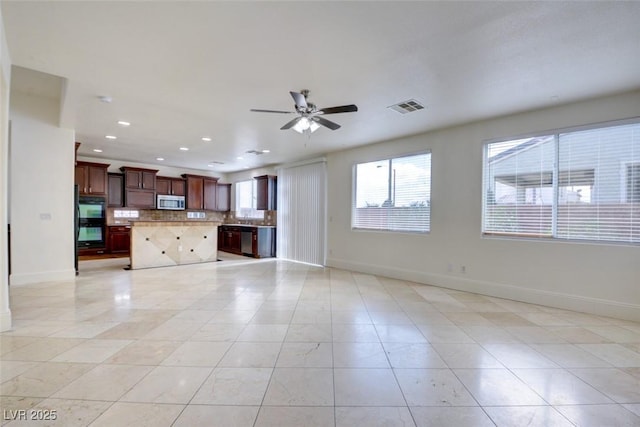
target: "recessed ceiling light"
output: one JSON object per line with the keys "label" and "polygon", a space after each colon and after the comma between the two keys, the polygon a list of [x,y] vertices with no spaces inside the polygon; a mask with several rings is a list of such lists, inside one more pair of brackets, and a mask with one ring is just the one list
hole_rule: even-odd
{"label": "recessed ceiling light", "polygon": [[106,135],[105,138],[108,139],[113,140],[117,139],[117,137],[112,135]]}
{"label": "recessed ceiling light", "polygon": [[179,149],[182,151],[189,151],[189,148],[187,147],[180,147]]}
{"label": "recessed ceiling light", "polygon": [[235,158],[238,160],[243,160],[243,157],[239,156]]}
{"label": "recessed ceiling light", "polygon": [[113,99],[109,96],[98,96],[98,98],[101,102],[106,103],[111,103]]}
{"label": "recessed ceiling light", "polygon": [[216,165],[209,163],[211,164],[206,165],[209,167],[213,167]]}
{"label": "recessed ceiling light", "polygon": [[270,153],[270,150],[266,149],[261,151],[263,152],[261,153]]}
{"label": "recessed ceiling light", "polygon": [[209,142],[212,140],[210,137],[202,137],[202,139],[201,137],[202,141]]}
{"label": "recessed ceiling light", "polygon": [[103,150],[99,149],[93,149],[94,152],[99,153],[103,152]]}
{"label": "recessed ceiling light", "polygon": [[132,123],[125,121],[118,121],[117,123],[122,126],[125,127],[131,126],[129,125]]}
{"label": "recessed ceiling light", "polygon": [[164,161],[165,159],[161,157],[157,157],[156,160],[159,161]]}

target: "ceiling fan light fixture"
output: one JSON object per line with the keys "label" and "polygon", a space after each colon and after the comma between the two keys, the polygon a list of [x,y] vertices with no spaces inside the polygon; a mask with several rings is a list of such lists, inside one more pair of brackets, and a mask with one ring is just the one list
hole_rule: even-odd
{"label": "ceiling fan light fixture", "polygon": [[310,120],[306,117],[301,117],[298,121],[292,128],[292,129],[301,134],[306,133],[304,132],[308,131],[312,133],[320,127],[315,121]]}

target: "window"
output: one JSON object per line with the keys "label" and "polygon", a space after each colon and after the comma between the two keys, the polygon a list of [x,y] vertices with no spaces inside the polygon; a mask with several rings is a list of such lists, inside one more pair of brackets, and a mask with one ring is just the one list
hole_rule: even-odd
{"label": "window", "polygon": [[428,232],[430,228],[431,153],[422,154],[357,164],[355,166],[355,186],[352,210],[352,227],[358,229],[366,229],[413,232]]}
{"label": "window", "polygon": [[569,239],[640,243],[640,123],[628,123],[501,142],[485,144],[483,233],[488,234],[545,237]]}
{"label": "window", "polygon": [[235,185],[236,191],[235,204],[236,218],[259,219],[264,219],[264,211],[256,210],[257,196],[257,185],[254,179],[250,180],[237,182]]}

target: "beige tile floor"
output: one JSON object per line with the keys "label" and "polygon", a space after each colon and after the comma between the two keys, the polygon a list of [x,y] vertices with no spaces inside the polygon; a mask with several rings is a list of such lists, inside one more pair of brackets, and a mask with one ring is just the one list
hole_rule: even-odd
{"label": "beige tile floor", "polygon": [[[220,263],[131,271],[122,270],[126,259],[82,262],[80,276],[75,280],[10,288],[14,330],[0,334],[0,389],[3,425],[116,426],[537,426],[640,426],[640,324],[544,307],[334,269],[325,269],[276,260],[250,261],[231,257]],[[50,415],[55,411],[56,421],[14,420],[19,413],[29,418]]]}

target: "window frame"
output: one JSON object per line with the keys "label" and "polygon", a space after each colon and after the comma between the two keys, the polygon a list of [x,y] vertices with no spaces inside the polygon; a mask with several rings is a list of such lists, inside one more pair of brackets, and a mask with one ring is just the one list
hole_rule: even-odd
{"label": "window frame", "polygon": [[[485,231],[487,208],[487,196],[488,152],[488,146],[495,143],[506,142],[515,140],[548,136],[552,136],[556,147],[553,168],[554,177],[559,175],[559,149],[560,145],[559,138],[561,134],[600,129],[605,128],[636,124],[640,124],[640,116],[621,119],[574,126],[522,134],[509,137],[496,138],[483,140],[481,146],[483,163],[482,168],[481,221],[480,226],[481,238],[545,241],[608,245],[639,246],[640,243],[625,241],[570,238],[558,237],[557,233],[558,213],[559,202],[558,195],[560,186],[554,179],[553,188],[554,195],[552,205],[552,231],[550,235],[543,235],[524,233],[517,233],[490,231]],[[621,169],[620,180],[626,182],[626,169]],[[621,197],[625,198],[621,203],[626,203],[626,192],[621,192]],[[626,165],[638,163],[633,161],[623,161]]]}
{"label": "window frame", "polygon": [[[357,161],[352,163],[351,195],[350,202],[351,206],[350,223],[350,230],[356,232],[369,232],[402,234],[421,235],[427,235],[431,233],[432,188],[433,176],[432,172],[433,156],[432,150],[428,149],[415,152],[411,152],[397,155],[372,158],[365,160]],[[429,209],[428,220],[428,230],[399,230],[384,228],[376,228],[360,227],[355,225],[355,209],[357,209],[357,167],[362,164],[386,161],[390,161],[410,157],[419,156],[422,155],[429,155],[429,196],[428,205]]]}

